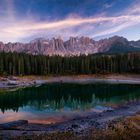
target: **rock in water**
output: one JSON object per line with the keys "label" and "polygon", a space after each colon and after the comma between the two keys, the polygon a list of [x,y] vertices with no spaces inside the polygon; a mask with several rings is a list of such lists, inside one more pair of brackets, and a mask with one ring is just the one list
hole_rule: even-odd
{"label": "rock in water", "polygon": [[19,121],[7,122],[9,123],[0,124],[0,130],[11,129],[15,129],[20,126],[25,125],[29,124],[28,123],[28,120],[17,120]]}

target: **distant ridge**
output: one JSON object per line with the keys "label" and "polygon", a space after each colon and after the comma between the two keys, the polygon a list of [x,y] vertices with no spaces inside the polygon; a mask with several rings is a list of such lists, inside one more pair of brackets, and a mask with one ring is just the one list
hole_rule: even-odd
{"label": "distant ridge", "polygon": [[140,51],[140,40],[136,41],[128,41],[126,38],[118,36],[114,36],[110,38],[106,39],[102,39],[98,41],[96,41],[88,37],[83,37],[70,37],[69,40],[65,41],[62,40],[61,37],[49,39],[42,38],[38,38],[28,43],[8,43],[4,44],[3,42],[0,42],[0,52],[4,51],[5,52],[14,52],[31,54],[36,55],[47,55],[51,56],[55,55],[66,56],[75,56],[92,54],[99,53],[106,53],[104,54],[116,53],[135,52]]}

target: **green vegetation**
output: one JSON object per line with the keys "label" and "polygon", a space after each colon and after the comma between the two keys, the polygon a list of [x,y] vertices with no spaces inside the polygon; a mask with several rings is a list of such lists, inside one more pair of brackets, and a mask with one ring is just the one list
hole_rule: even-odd
{"label": "green vegetation", "polygon": [[53,56],[47,56],[37,55],[39,56],[26,54],[20,53],[22,54],[14,53],[6,53],[2,52],[1,54],[0,52],[0,74],[3,75],[60,75],[81,74],[89,74],[104,73],[102,74],[109,73],[140,73],[140,53],[133,53],[114,55],[95,55],[67,57]]}

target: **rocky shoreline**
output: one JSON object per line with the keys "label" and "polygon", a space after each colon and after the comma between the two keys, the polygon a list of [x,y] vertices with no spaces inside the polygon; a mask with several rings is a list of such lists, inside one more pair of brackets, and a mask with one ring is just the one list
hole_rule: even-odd
{"label": "rocky shoreline", "polygon": [[84,84],[97,83],[101,83],[118,84],[140,84],[140,75],[97,75],[80,75],[78,76],[60,76],[56,77],[52,76],[48,77],[42,76],[28,76],[18,77],[14,76],[4,77],[0,77],[0,89],[18,88],[21,88],[33,86],[39,86],[43,84],[52,83],[58,83],[56,82],[63,83],[71,83]]}
{"label": "rocky shoreline", "polygon": [[94,112],[92,112],[83,117],[77,117],[71,120],[65,122],[47,125],[45,124],[38,124],[28,123],[28,121],[26,120],[19,120],[19,121],[2,124],[0,126],[0,134],[3,138],[8,139],[17,137],[21,137],[23,134],[27,136],[37,135],[44,134],[49,134],[57,132],[65,133],[66,132],[70,132],[76,135],[77,136],[86,135],[86,132],[90,129],[104,130],[108,128],[110,124],[114,124],[118,122],[123,118],[136,115],[137,113],[140,109],[140,101],[136,101],[134,102],[120,106],[118,108],[111,110],[104,111],[100,113]]}

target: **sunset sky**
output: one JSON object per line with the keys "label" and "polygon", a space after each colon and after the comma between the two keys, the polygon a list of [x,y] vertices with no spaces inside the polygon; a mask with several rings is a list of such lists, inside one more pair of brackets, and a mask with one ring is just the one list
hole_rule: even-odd
{"label": "sunset sky", "polygon": [[42,37],[48,38],[61,36],[62,38],[66,39],[70,36],[88,36],[96,40],[103,38],[109,37],[115,35],[125,36],[129,40],[136,40],[140,39],[140,0],[0,0],[0,41],[7,42],[11,41],[12,42],[16,42],[18,41],[23,42],[27,42],[35,38]]}

